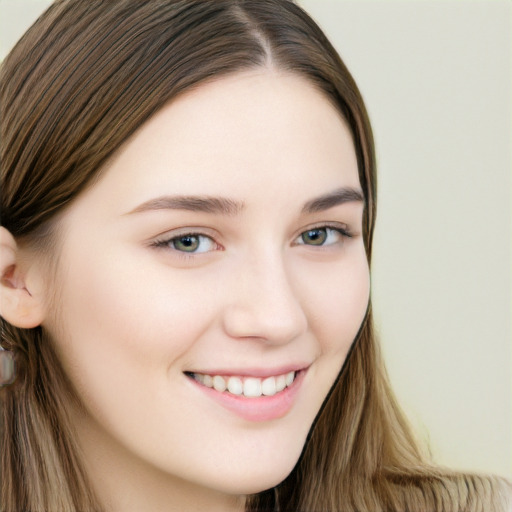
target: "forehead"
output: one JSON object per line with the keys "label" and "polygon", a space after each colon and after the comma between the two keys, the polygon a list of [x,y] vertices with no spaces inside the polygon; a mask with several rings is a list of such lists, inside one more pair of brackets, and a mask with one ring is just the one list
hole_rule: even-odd
{"label": "forehead", "polygon": [[343,186],[359,188],[357,161],[350,131],[340,113],[325,96],[303,77],[267,69],[257,69],[220,78],[202,85],[173,100],[141,127],[113,158],[100,183],[107,193],[116,190],[116,195],[124,201],[127,210],[136,206],[135,202],[143,202],[164,193],[226,195],[245,201],[260,199],[280,201],[292,197],[304,202],[308,196],[320,195],[331,189]]}

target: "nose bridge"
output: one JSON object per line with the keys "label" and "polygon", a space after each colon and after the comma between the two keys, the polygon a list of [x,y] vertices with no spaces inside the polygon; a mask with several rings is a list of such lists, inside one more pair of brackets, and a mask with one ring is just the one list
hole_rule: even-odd
{"label": "nose bridge", "polygon": [[251,254],[242,260],[237,270],[233,275],[233,292],[225,312],[225,326],[227,333],[234,337],[245,338],[258,338],[270,343],[286,343],[293,340],[307,329],[307,319],[302,307],[301,301],[293,284],[289,269],[286,264],[284,251],[266,248]]}

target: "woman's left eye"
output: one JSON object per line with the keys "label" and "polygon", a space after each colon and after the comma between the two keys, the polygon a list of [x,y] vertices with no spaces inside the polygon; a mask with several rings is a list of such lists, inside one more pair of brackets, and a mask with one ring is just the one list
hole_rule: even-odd
{"label": "woman's left eye", "polygon": [[178,236],[165,240],[155,242],[155,247],[167,247],[182,253],[193,254],[206,253],[215,250],[217,246],[213,239],[205,235],[197,234],[186,234]]}
{"label": "woman's left eye", "polygon": [[350,236],[347,231],[340,228],[324,227],[316,227],[303,232],[296,240],[296,244],[300,245],[321,246],[331,245],[342,242],[344,238]]}

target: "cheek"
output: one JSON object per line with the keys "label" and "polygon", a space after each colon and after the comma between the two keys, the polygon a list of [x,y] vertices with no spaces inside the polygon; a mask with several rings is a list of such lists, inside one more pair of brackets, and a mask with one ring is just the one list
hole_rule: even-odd
{"label": "cheek", "polygon": [[345,259],[325,272],[316,272],[315,286],[307,285],[309,327],[317,342],[318,357],[315,363],[310,369],[308,377],[311,387],[317,390],[313,409],[317,412],[333,385],[342,368],[351,347],[365,317],[368,306],[370,291],[370,280],[369,271],[364,248],[357,257]]}
{"label": "cheek", "polygon": [[309,284],[305,293],[309,297],[307,304],[310,328],[316,335],[323,353],[338,354],[343,360],[358,332],[367,310],[370,293],[370,283],[369,270],[363,249],[358,256],[341,261],[324,272],[316,272],[314,286]]}
{"label": "cheek", "polygon": [[[75,257],[67,259],[74,263],[60,280],[64,285],[60,299],[58,324],[62,329],[53,329],[58,352],[67,372],[82,397],[91,399],[96,386],[107,386],[134,390],[142,382],[163,384],[173,363],[183,355],[208,326],[210,321],[209,303],[200,284],[168,274],[160,269],[142,272],[140,262],[136,258],[118,257],[107,255],[96,262]],[[106,398],[110,396],[98,389],[98,396]]]}

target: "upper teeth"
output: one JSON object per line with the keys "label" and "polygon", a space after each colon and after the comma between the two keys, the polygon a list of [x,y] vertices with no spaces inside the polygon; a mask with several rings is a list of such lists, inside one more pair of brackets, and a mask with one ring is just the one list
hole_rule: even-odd
{"label": "upper teeth", "polygon": [[242,395],[249,397],[272,396],[281,391],[292,384],[295,378],[295,372],[292,371],[286,374],[264,378],[229,376],[210,375],[198,373],[193,373],[192,377],[199,382],[208,387],[213,388],[217,391],[222,392],[226,391],[235,395]]}

